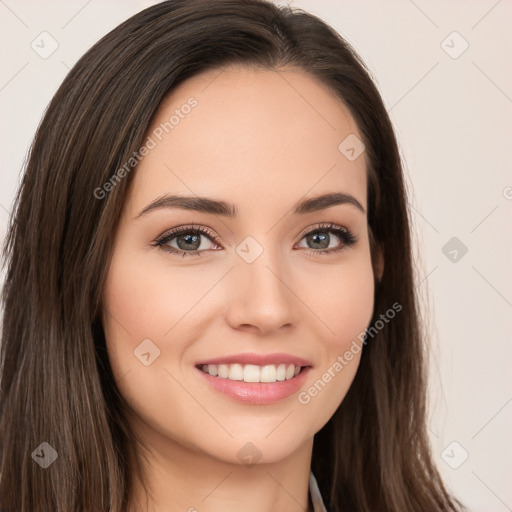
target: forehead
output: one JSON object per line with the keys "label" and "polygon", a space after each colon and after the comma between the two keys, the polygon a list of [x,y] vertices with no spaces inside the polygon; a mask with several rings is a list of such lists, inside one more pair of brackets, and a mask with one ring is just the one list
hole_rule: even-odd
{"label": "forehead", "polygon": [[296,69],[264,70],[231,67],[220,70],[211,70],[186,80],[168,94],[157,111],[146,134],[155,144],[137,166],[129,199],[130,207],[134,212],[155,198],[164,194],[198,195],[227,199],[239,205],[240,212],[268,204],[295,203],[300,197],[333,191],[351,193],[366,209],[366,170],[365,153],[351,162],[339,149],[340,143],[350,136],[362,139],[357,126],[348,109],[327,87],[305,72]]}

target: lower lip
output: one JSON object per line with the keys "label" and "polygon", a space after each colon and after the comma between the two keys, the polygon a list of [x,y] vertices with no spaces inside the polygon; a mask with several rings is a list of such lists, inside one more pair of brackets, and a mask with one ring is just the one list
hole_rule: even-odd
{"label": "lower lip", "polygon": [[309,366],[303,368],[299,374],[291,379],[283,381],[277,381],[273,383],[250,383],[243,381],[237,381],[209,375],[196,367],[195,370],[216,390],[238,401],[256,404],[269,404],[277,402],[286,398],[297,392],[303,384],[311,367]]}

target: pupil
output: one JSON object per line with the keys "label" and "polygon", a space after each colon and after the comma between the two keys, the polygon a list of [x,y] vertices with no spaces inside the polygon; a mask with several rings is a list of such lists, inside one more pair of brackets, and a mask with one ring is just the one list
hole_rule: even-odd
{"label": "pupil", "polygon": [[[195,250],[196,249],[200,246],[200,243],[198,244],[199,239],[199,235],[195,234],[186,234],[178,237],[177,242],[178,240],[178,246],[182,249],[191,249]],[[185,242],[186,246],[184,248],[182,243],[179,243],[183,240],[185,240]],[[187,246],[191,244],[194,245],[196,246],[190,247]]]}
{"label": "pupil", "polygon": [[315,247],[318,248],[323,249],[328,247],[329,245],[329,235],[322,233],[316,233],[312,235],[309,236],[310,242],[312,238],[313,243],[320,243],[321,247]]}

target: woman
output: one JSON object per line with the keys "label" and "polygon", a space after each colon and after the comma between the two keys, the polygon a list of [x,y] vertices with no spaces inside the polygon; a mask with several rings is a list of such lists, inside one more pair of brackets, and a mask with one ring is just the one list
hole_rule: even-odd
{"label": "woman", "polygon": [[397,144],[386,110],[365,66],[346,41],[315,16],[257,0],[171,0],[146,9],[107,34],[73,68],[54,97],[37,132],[13,214],[5,250],[8,265],[2,338],[0,507],[3,512],[213,510],[278,511],[455,511],[463,506],[447,492],[431,458],[425,423],[425,355],[414,288],[406,196]]}

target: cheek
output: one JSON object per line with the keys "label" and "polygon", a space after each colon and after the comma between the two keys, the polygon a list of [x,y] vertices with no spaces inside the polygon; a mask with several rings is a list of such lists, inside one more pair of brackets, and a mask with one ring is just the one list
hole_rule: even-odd
{"label": "cheek", "polygon": [[[139,352],[139,347],[149,347],[151,362],[156,355],[160,358],[162,349],[161,342],[162,334],[171,328],[173,319],[169,317],[169,309],[165,310],[166,303],[169,299],[169,293],[163,294],[164,287],[158,267],[144,264],[128,251],[120,250],[114,253],[103,293],[103,323],[108,353],[114,375],[118,381],[131,371],[130,378],[122,380],[125,386],[137,376],[143,378],[144,372],[139,376],[139,372],[145,367],[143,361],[147,351]],[[155,347],[144,340],[151,340]],[[137,355],[143,358],[138,360]]]}
{"label": "cheek", "polygon": [[140,343],[144,338],[161,339],[175,327],[180,320],[197,301],[201,294],[207,291],[209,283],[200,283],[196,278],[193,270],[178,270],[167,266],[160,261],[154,261],[143,254],[139,256],[127,254],[115,256],[112,261],[103,295],[107,313],[107,323],[113,331],[120,332],[123,336],[110,336],[114,343],[120,338],[136,340]]}
{"label": "cheek", "polygon": [[297,292],[304,298],[313,318],[317,319],[318,329],[317,333],[321,336],[324,347],[330,352],[344,350],[368,325],[373,314],[374,298],[374,277],[369,255],[360,254],[346,264],[318,267],[315,272],[314,279],[302,280],[302,289]]}
{"label": "cheek", "polygon": [[331,417],[342,402],[350,387],[357,372],[363,348],[362,343],[365,331],[372,319],[374,300],[374,279],[369,253],[368,258],[362,257],[354,261],[348,266],[332,267],[326,271],[329,275],[316,275],[316,283],[323,283],[322,294],[318,291],[309,295],[312,312],[319,318],[317,334],[323,333],[318,339],[319,345],[320,364],[315,369],[302,391],[298,394],[297,399],[303,412],[315,418],[314,424],[311,429],[312,434],[316,433]]}
{"label": "cheek", "polygon": [[[225,272],[224,268],[210,269],[201,273],[198,268],[166,264],[165,258],[150,256],[142,251],[136,252],[129,248],[120,249],[114,253],[103,292],[103,323],[110,362],[116,381],[123,380],[121,385],[125,392],[131,395],[130,386],[135,385],[143,388],[152,384],[151,379],[164,379],[157,384],[162,389],[168,388],[169,375],[163,371],[179,366],[189,346],[197,339],[201,338],[215,314],[220,301],[213,303],[205,298]],[[151,364],[146,367],[140,357],[149,351]],[[129,372],[129,378],[123,379]]]}
{"label": "cheek", "polygon": [[343,280],[336,288],[335,292],[337,296],[333,303],[336,305],[331,312],[333,320],[333,329],[336,334],[333,338],[337,340],[336,345],[339,345],[339,349],[343,350],[366,329],[371,319],[373,313],[374,299],[374,279],[370,263],[368,260],[368,265],[355,268],[349,273],[343,276]]}
{"label": "cheek", "polygon": [[[109,359],[116,383],[121,394],[128,404],[132,413],[157,429],[172,425],[175,430],[185,429],[176,418],[184,414],[183,404],[190,406],[190,398],[172,377],[175,372],[172,364],[180,360],[187,346],[187,338],[181,334],[188,324],[186,314],[197,301],[198,289],[191,285],[192,273],[174,271],[162,264],[158,265],[142,252],[137,253],[120,248],[114,253],[103,293],[103,323]],[[193,411],[199,416],[201,411]]]}

